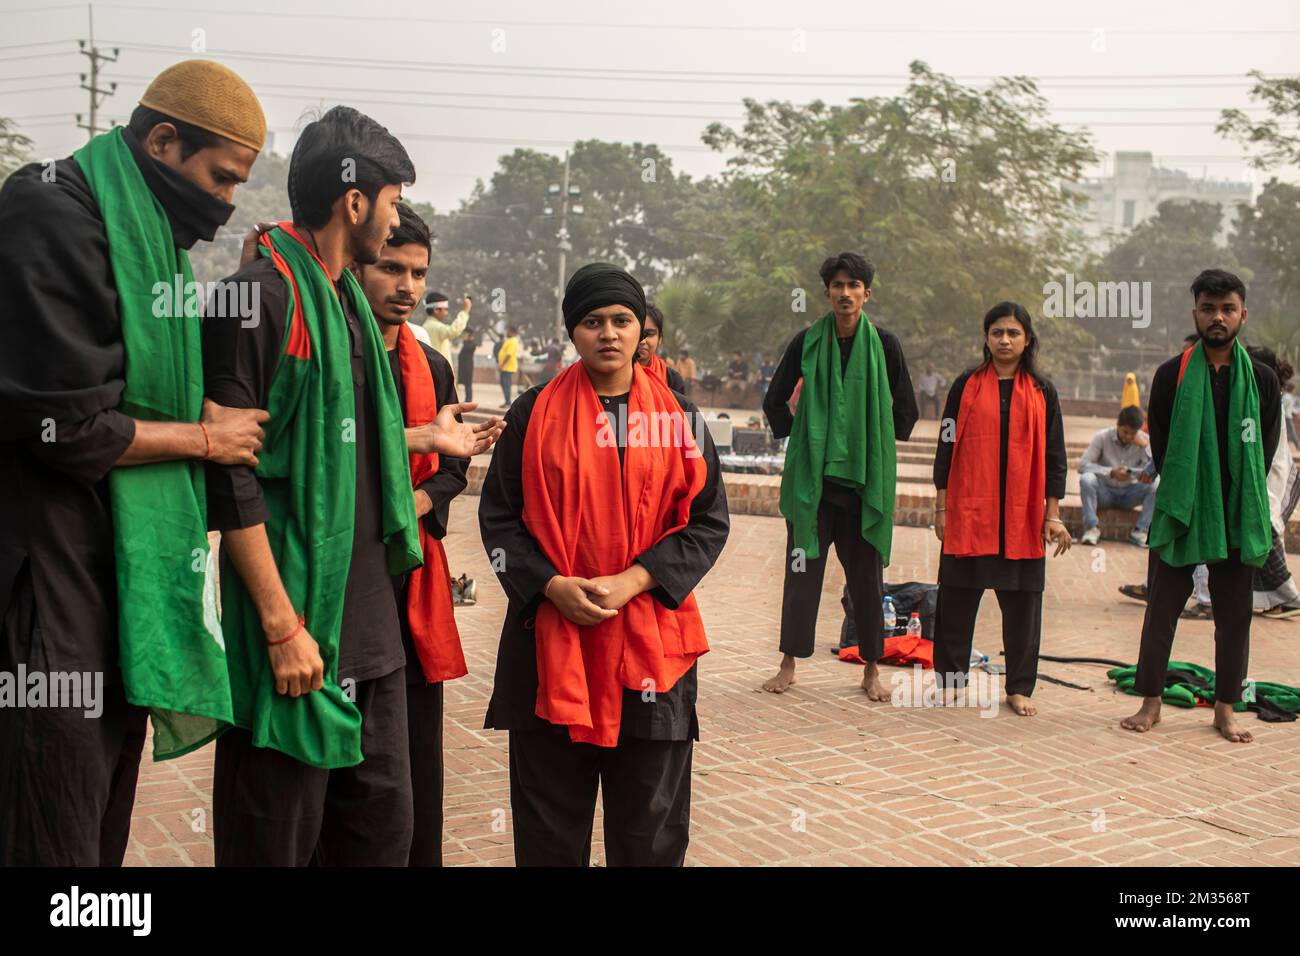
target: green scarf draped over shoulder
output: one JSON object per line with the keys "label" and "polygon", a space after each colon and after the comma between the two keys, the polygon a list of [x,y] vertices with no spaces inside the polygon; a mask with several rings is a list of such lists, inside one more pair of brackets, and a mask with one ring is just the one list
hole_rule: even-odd
{"label": "green scarf draped over shoulder", "polygon": [[895,499],[896,453],[892,397],[880,335],[861,312],[847,364],[843,369],[833,311],[811,326],[804,337],[801,365],[803,380],[787,450],[781,483],[780,510],[793,526],[793,545],[814,560],[821,555],[816,523],[825,478],[853,489],[861,499],[861,534],[880,553],[884,566],[890,562]]}
{"label": "green scarf draped over shoulder", "polygon": [[[113,468],[109,473],[117,588],[120,667],[128,701],[149,709],[154,731],[154,757],[159,760],[183,755],[212,739],[232,721],[232,705],[222,631],[216,614],[216,572],[207,539],[204,464],[197,460],[174,460]],[[100,210],[105,225],[125,353],[125,386],[118,411],[140,420],[194,423],[200,419],[203,391],[199,312],[201,303],[187,253],[175,245],[166,212],[148,186],[119,128],[94,138],[74,154]],[[182,290],[180,314],[176,314],[177,286]]]}
{"label": "green scarf draped over shoulder", "polygon": [[1168,441],[1148,539],[1149,546],[1168,565],[1179,567],[1225,560],[1230,549],[1239,549],[1242,564],[1261,567],[1271,549],[1271,530],[1258,389],[1250,357],[1239,341],[1232,350],[1227,420],[1227,460],[1230,486],[1224,510],[1216,419],[1208,361],[1201,341],[1186,356],[1174,400]]}
{"label": "green scarf draped over shoulder", "polygon": [[355,397],[351,366],[351,341],[340,295],[347,296],[361,327],[368,389],[379,436],[382,531],[391,575],[402,574],[422,563],[401,410],[381,333],[356,278],[345,268],[337,291],[320,262],[286,223],[271,231],[258,253],[274,261],[288,288],[289,302],[283,349],[273,375],[267,410],[270,416],[257,469],[269,515],[266,527],[272,553],[286,592],[319,646],[325,668],[323,688],[296,699],[276,693],[261,619],[236,573],[223,580],[223,621],[230,645],[230,676],[236,724],[249,730],[256,746],[273,748],[312,766],[331,769],[361,763],[361,716],[350,689],[338,684],[339,640],[355,523],[356,493]]}

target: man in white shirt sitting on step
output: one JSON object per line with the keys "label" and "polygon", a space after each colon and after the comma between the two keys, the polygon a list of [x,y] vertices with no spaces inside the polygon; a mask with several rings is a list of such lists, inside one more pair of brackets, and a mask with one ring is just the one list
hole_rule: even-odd
{"label": "man in white shirt sitting on step", "polygon": [[1081,542],[1086,545],[1096,544],[1100,538],[1098,507],[1132,508],[1140,505],[1142,512],[1128,538],[1129,543],[1146,548],[1147,532],[1152,519],[1157,485],[1152,473],[1148,443],[1139,439],[1143,418],[1141,410],[1133,405],[1121,410],[1115,426],[1097,431],[1078,463],[1084,524]]}

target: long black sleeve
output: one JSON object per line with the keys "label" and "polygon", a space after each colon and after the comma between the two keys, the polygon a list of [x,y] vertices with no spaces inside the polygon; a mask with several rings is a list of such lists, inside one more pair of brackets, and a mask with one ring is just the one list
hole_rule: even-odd
{"label": "long black sleeve", "polygon": [[1064,437],[1063,419],[1060,407],[1058,393],[1054,385],[1048,383],[1045,389],[1046,419],[1046,442],[1045,497],[1061,499],[1065,496],[1068,471],[1068,462]]}
{"label": "long black sleeve", "polygon": [[[257,322],[247,325],[239,317],[221,317],[215,308],[204,321],[202,337],[206,396],[222,406],[241,408],[266,408],[275,367],[281,355],[288,299],[284,284],[269,259],[259,258],[227,278],[226,283],[252,283],[260,304]],[[259,481],[252,467],[208,463],[206,470],[209,528],[221,531],[246,528],[267,522],[269,516]]]}
{"label": "long black sleeve", "polygon": [[1281,386],[1274,371],[1259,363],[1254,363],[1260,404],[1260,418],[1264,455],[1264,469],[1266,474],[1271,466],[1279,444],[1283,425],[1281,411]]}
{"label": "long black sleeve", "polygon": [[956,436],[956,425],[964,387],[973,370],[968,370],[957,376],[949,389],[940,423],[938,442],[933,469],[933,481],[937,490],[946,490],[948,482]]}
{"label": "long black sleeve", "polygon": [[1159,366],[1153,376],[1149,392],[1148,409],[1148,431],[1153,462],[1157,475],[1162,471],[1164,458],[1167,450],[1174,398],[1177,386],[1177,374],[1181,356],[1176,356]]}
{"label": "long black sleeve", "polygon": [[919,408],[901,344],[893,334],[878,328],[883,350],[893,403],[893,419],[896,440],[907,441],[919,416]]}
{"label": "long black sleeve", "polygon": [[37,163],[22,167],[7,179],[0,195],[0,294],[7,320],[0,323],[0,442],[17,442],[44,465],[89,485],[102,480],[134,439],[135,421],[117,410],[124,389],[126,352],[121,335],[118,296],[110,260],[106,229],[83,174],[75,161],[64,159],[49,167]]}
{"label": "long black sleeve", "polygon": [[634,560],[650,572],[659,584],[649,593],[666,607],[676,610],[717,561],[729,534],[729,512],[717,452],[698,409],[679,394],[678,400],[698,441],[707,466],[706,484],[692,503],[688,524],[679,531],[666,537]]}
{"label": "long black sleeve", "polygon": [[803,330],[794,337],[787,346],[775,371],[761,405],[775,439],[783,439],[791,433],[794,417],[787,404],[801,375],[803,345],[807,330]]}
{"label": "long black sleeve", "polygon": [[[440,455],[438,471],[419,486],[429,497],[433,506],[423,519],[427,531],[437,540],[446,536],[450,502],[467,488],[468,459]],[[458,403],[451,366],[438,350],[421,345],[433,376],[438,407]]]}
{"label": "long black sleeve", "polygon": [[482,540],[490,563],[509,594],[524,605],[540,597],[547,582],[558,573],[523,522],[522,455],[528,423],[540,389],[534,388],[517,397],[505,415],[506,427],[495,446],[481,494],[478,516]]}

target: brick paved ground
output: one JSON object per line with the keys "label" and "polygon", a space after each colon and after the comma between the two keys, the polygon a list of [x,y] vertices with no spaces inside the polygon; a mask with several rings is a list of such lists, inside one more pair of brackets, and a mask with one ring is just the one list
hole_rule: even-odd
{"label": "brick paved ground", "polygon": [[[825,651],[837,641],[843,576],[832,560],[823,595],[818,654],[800,666],[798,686],[779,698],[755,689],[774,669],[784,531],[779,519],[736,515],[725,555],[698,592],[713,651],[702,660],[699,709],[703,738],[695,753],[690,864],[1029,864],[1264,865],[1300,861],[1300,724],[1269,725],[1244,715],[1257,743],[1230,745],[1209,729],[1210,711],[1165,708],[1164,723],[1145,737],[1122,731],[1117,722],[1136,708],[1137,699],[1114,693],[1101,667],[1044,663],[1041,672],[1092,688],[1082,691],[1041,683],[1035,695],[1041,716],[1021,719],[1002,707],[991,720],[976,710],[909,708],[870,703],[856,687],[861,671]],[[446,863],[511,865],[505,734],[481,731],[504,601],[480,547],[475,516],[478,498],[468,497],[455,504],[448,553],[453,571],[467,570],[480,581],[480,604],[458,613],[471,675],[448,686],[446,749]],[[1111,541],[1102,549],[1079,548],[1049,564],[1043,653],[1135,660],[1142,607],[1118,596],[1116,587],[1144,576],[1145,552]],[[147,766],[142,776],[128,863],[139,865],[208,865],[212,747],[181,760]],[[1254,619],[1251,676],[1300,685],[1300,625]],[[899,528],[889,581],[935,579],[938,542],[923,528]],[[1174,657],[1213,665],[1211,624],[1183,622]],[[998,605],[989,595],[976,644],[994,656],[1000,646]],[[886,667],[886,679],[910,680],[910,671]],[[598,816],[594,860],[603,857]]]}

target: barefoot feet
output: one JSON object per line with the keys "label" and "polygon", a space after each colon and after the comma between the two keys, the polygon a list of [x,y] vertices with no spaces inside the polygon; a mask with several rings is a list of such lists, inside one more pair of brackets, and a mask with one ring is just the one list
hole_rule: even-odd
{"label": "barefoot feet", "polygon": [[866,664],[860,688],[866,692],[869,699],[873,701],[887,701],[891,699],[890,691],[881,683],[878,665],[874,662]]}
{"label": "barefoot feet", "polygon": [[1009,694],[1006,699],[1008,706],[1017,714],[1023,716],[1033,716],[1037,715],[1038,711],[1035,705],[1030,698],[1024,695],[1016,694]]}
{"label": "barefoot feet", "polygon": [[1140,733],[1145,733],[1160,722],[1161,699],[1157,697],[1147,697],[1136,714],[1121,721],[1121,727]]}
{"label": "barefoot feet", "polygon": [[795,659],[786,654],[776,675],[763,683],[762,690],[772,693],[783,693],[792,685],[796,683],[795,676]]}
{"label": "barefoot feet", "polygon": [[1250,731],[1242,729],[1236,721],[1231,704],[1221,703],[1215,703],[1215,709],[1214,726],[1227,741],[1251,743],[1255,739]]}

